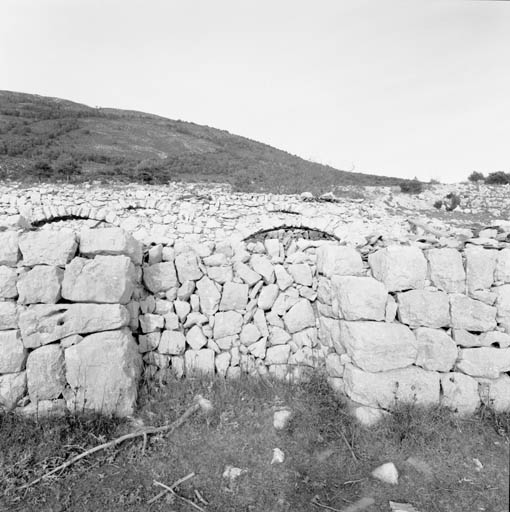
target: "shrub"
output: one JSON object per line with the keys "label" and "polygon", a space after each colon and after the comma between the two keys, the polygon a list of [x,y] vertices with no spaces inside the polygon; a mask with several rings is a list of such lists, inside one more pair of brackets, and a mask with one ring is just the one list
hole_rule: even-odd
{"label": "shrub", "polygon": [[418,194],[422,192],[423,190],[423,183],[415,179],[413,180],[409,180],[401,183],[400,186],[401,192],[409,194]]}
{"label": "shrub", "polygon": [[446,195],[446,199],[448,200],[445,204],[446,211],[452,211],[460,205],[461,201],[461,200],[460,196],[452,192],[451,192]]}
{"label": "shrub", "polygon": [[442,208],[443,202],[442,200],[436,200],[433,205],[437,210],[438,208],[438,210]]}
{"label": "shrub", "polygon": [[510,182],[510,174],[502,171],[498,171],[489,174],[485,181],[486,184],[503,185],[509,184]]}
{"label": "shrub", "polygon": [[469,175],[468,180],[472,182],[476,182],[485,179],[484,175],[480,172],[474,171]]}

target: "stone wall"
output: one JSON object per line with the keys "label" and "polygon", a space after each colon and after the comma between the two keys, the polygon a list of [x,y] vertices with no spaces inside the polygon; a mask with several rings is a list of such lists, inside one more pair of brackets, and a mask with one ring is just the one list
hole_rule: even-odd
{"label": "stone wall", "polygon": [[298,380],[319,369],[326,372],[332,386],[370,414],[405,400],[425,404],[443,403],[462,413],[472,412],[481,402],[490,403],[498,410],[510,409],[510,248],[496,249],[467,243],[466,248],[436,247],[421,243],[356,248],[334,241],[293,238],[283,229],[278,237],[245,242],[236,237],[217,241],[176,238],[144,246],[121,228],[37,230],[17,228],[0,232],[0,405],[27,414],[93,409],[124,415],[134,412],[137,386],[143,371],[147,378],[165,380],[168,375],[189,376],[200,372],[233,378],[246,373]]}

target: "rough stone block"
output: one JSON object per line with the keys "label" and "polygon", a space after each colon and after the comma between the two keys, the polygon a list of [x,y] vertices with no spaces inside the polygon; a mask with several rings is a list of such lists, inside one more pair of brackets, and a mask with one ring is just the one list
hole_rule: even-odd
{"label": "rough stone block", "polygon": [[64,272],[61,268],[53,266],[41,265],[37,265],[31,270],[20,276],[17,285],[17,289],[19,294],[18,303],[23,304],[32,304],[41,303],[54,304],[61,298],[61,285],[63,280]]}
{"label": "rough stone block", "polygon": [[441,401],[442,405],[450,408],[460,415],[469,415],[474,413],[480,404],[480,399],[478,391],[478,384],[476,380],[462,373],[452,372],[441,376],[441,385],[443,393]]}
{"label": "rough stone block", "polygon": [[220,312],[215,314],[214,319],[213,335],[215,340],[240,333],[243,325],[243,318],[240,313],[233,311],[228,311],[226,312]]}
{"label": "rough stone block", "polygon": [[27,356],[27,352],[24,347],[18,330],[10,330],[6,331],[0,331],[0,374],[5,373],[12,373],[19,372],[25,368],[25,363]]}
{"label": "rough stone block", "polygon": [[289,310],[284,316],[284,322],[288,332],[292,334],[309,327],[315,327],[316,323],[313,309],[309,301],[305,299],[299,299]]}
{"label": "rough stone block", "polygon": [[346,364],[343,375],[346,395],[354,401],[364,405],[386,409],[391,409],[403,402],[426,406],[438,404],[440,397],[440,382],[439,373],[431,372],[413,366],[379,373],[372,373],[364,371],[351,364]]}
{"label": "rough stone block", "polygon": [[342,317],[347,320],[384,320],[388,294],[384,285],[380,282],[370,277],[336,276],[331,277],[332,292],[337,298]]}
{"label": "rough stone block", "polygon": [[4,330],[13,329],[17,328],[17,305],[13,302],[0,302],[0,330]]}
{"label": "rough stone block", "polygon": [[184,283],[186,281],[196,281],[200,279],[203,275],[202,269],[200,269],[197,255],[193,252],[183,252],[185,253],[178,254],[175,258],[175,266],[177,271],[177,275],[180,283]]}
{"label": "rough stone block", "polygon": [[494,250],[486,249],[477,246],[469,245],[464,252],[466,259],[466,273],[467,287],[469,292],[488,289],[491,287],[494,281],[494,275],[496,267],[496,261],[498,252]]}
{"label": "rough stone block", "polygon": [[364,370],[372,372],[380,372],[405,367],[414,363],[417,355],[417,344],[415,336],[409,328],[403,325],[395,323],[388,324],[380,322],[364,321],[356,322],[340,321],[340,336],[347,353],[358,366]]}
{"label": "rough stone block", "polygon": [[16,266],[18,260],[19,252],[19,234],[15,231],[4,231],[0,233],[0,265],[12,266]]}
{"label": "rough stone block", "polygon": [[122,255],[129,256],[134,264],[140,265],[142,263],[143,251],[142,245],[129,233],[118,227],[107,228],[83,229],[80,233],[80,237],[79,250],[81,255],[88,257],[93,257],[99,255]]}
{"label": "rough stone block", "polygon": [[18,293],[16,285],[17,281],[17,273],[15,269],[7,266],[0,266],[0,298],[6,299],[12,299],[17,297]]}
{"label": "rough stone block", "polygon": [[184,355],[185,371],[186,376],[201,375],[213,375],[215,370],[215,352],[211,349],[206,348],[199,350],[187,350]]}
{"label": "rough stone block", "polygon": [[75,233],[69,230],[51,231],[46,230],[44,231],[38,231],[26,232],[21,235],[19,239],[19,245],[23,258],[23,265],[28,266],[43,265],[64,266],[74,257],[77,247],[77,243]]}
{"label": "rough stone block", "polygon": [[358,251],[351,247],[328,244],[324,244],[317,248],[317,259],[316,261],[318,273],[328,277],[335,275],[344,276],[354,276],[363,274],[363,266],[361,256]]}
{"label": "rough stone block", "polygon": [[447,294],[439,291],[417,290],[410,291],[398,294],[398,317],[401,322],[414,328],[419,326],[435,328],[446,327],[450,325],[449,298]]}
{"label": "rough stone block", "polygon": [[483,303],[460,294],[451,294],[450,299],[451,325],[456,329],[463,329],[468,331],[483,332],[493,330],[496,326],[496,308]]}
{"label": "rough stone block", "polygon": [[84,338],[80,343],[65,350],[66,379],[70,386],[65,397],[69,411],[91,410],[105,414],[114,414],[118,416],[127,416],[133,414],[136,402],[138,382],[141,374],[142,362],[136,343],[128,329],[96,333]]}
{"label": "rough stone block", "polygon": [[427,262],[421,250],[416,247],[400,246],[390,246],[369,255],[368,261],[374,277],[385,284],[388,291],[402,291],[412,289],[419,289],[424,287],[427,271]]}
{"label": "rough stone block", "polygon": [[241,310],[245,309],[248,301],[248,285],[239,283],[227,282],[223,287],[221,300],[219,306],[219,311]]}
{"label": "rough stone block", "polygon": [[186,346],[186,339],[183,333],[178,331],[166,330],[162,332],[160,340],[158,347],[158,352],[162,354],[177,355],[181,355],[184,353]]}
{"label": "rough stone block", "polygon": [[266,352],[265,363],[268,365],[285,365],[288,361],[290,354],[290,347],[287,343],[283,345],[277,345],[269,347]]}
{"label": "rough stone block", "polygon": [[458,352],[457,346],[450,336],[440,329],[435,329],[424,327],[416,329],[415,334],[417,341],[418,352],[415,364],[427,370],[445,372],[450,371],[457,360]]}
{"label": "rough stone block", "polygon": [[510,283],[510,248],[505,248],[497,252],[495,273],[494,276],[496,281],[501,281],[505,283]]}
{"label": "rough stone block", "polygon": [[479,379],[480,387],[480,393],[482,401],[497,412],[505,412],[510,411],[510,375],[504,374],[496,379]]}
{"label": "rough stone block", "polygon": [[206,276],[198,281],[196,285],[200,303],[200,309],[204,314],[209,316],[215,314],[218,310],[221,297],[220,292],[214,282]]}
{"label": "rough stone block", "polygon": [[156,293],[166,291],[178,287],[179,284],[177,280],[177,276],[174,264],[172,261],[166,261],[149,266],[143,268],[143,281],[145,285],[152,293]]}
{"label": "rough stone block", "polygon": [[11,373],[3,375],[0,375],[0,405],[4,406],[8,410],[13,409],[21,398],[25,395],[27,388],[26,370],[18,373]]}
{"label": "rough stone block", "polygon": [[77,302],[106,303],[117,303],[126,304],[130,301],[136,282],[136,272],[133,264],[129,257],[121,255],[117,256],[97,256],[92,260],[81,258],[76,258],[66,267],[62,284],[62,297],[70,301]]}
{"label": "rough stone block", "polygon": [[510,371],[510,348],[501,349],[490,347],[483,347],[479,348],[469,348],[460,350],[460,357],[456,367],[460,371],[468,375],[475,377],[479,377],[495,379],[499,377],[501,373]]}
{"label": "rough stone block", "polygon": [[450,248],[440,248],[428,250],[427,257],[429,263],[430,273],[430,277],[433,284],[440,290],[451,293],[464,293],[466,288],[466,277],[461,255],[456,249]]}
{"label": "rough stone block", "polygon": [[65,384],[64,365],[64,354],[60,344],[50,344],[31,351],[27,359],[26,366],[28,389],[30,400],[33,402],[58,398],[64,389]]}

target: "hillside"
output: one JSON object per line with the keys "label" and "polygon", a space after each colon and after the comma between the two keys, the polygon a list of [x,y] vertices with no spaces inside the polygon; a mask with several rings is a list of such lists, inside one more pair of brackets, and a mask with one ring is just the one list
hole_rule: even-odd
{"label": "hillside", "polygon": [[395,185],[401,183],[402,179],[348,172],[311,162],[264,144],[217,129],[178,120],[172,120],[146,113],[108,108],[95,108],[65,100],[15,92],[0,91],[0,178],[49,181],[66,180],[77,182],[92,180],[155,183],[174,181],[231,183],[235,190],[292,193],[307,191],[318,193],[334,190],[336,186],[353,185]]}

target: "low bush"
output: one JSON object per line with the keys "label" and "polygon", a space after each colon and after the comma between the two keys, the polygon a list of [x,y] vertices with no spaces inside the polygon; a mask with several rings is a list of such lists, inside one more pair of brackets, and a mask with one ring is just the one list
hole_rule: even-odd
{"label": "low bush", "polygon": [[503,185],[510,184],[510,173],[506,173],[502,171],[498,171],[496,172],[490,173],[485,180],[486,185],[487,184],[494,185]]}
{"label": "low bush", "polygon": [[414,179],[415,180],[409,180],[402,183],[400,185],[401,192],[409,194],[420,194],[423,190],[423,183],[418,180]]}

